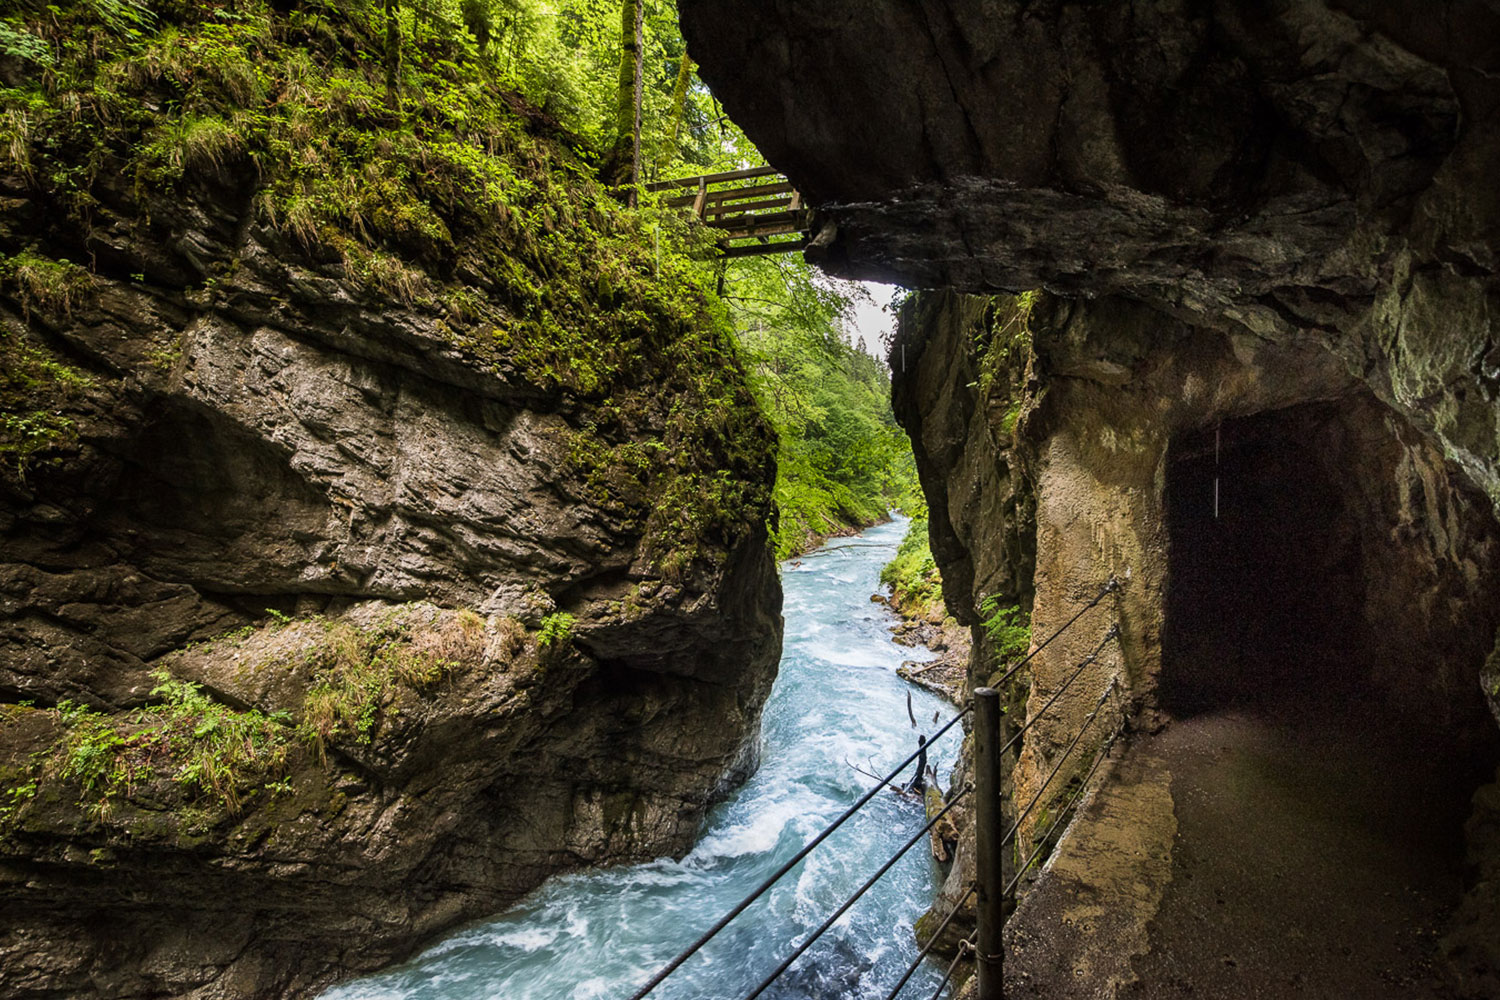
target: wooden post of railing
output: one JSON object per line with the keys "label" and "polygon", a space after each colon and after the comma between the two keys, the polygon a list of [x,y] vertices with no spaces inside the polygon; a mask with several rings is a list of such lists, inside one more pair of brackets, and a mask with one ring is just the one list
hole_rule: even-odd
{"label": "wooden post of railing", "polygon": [[699,177],[698,182],[696,196],[693,203],[693,211],[695,216],[701,221],[704,217],[707,195],[707,181],[706,177]]}
{"label": "wooden post of railing", "polygon": [[977,954],[978,1000],[1000,1000],[1003,996],[1003,861],[1000,760],[1001,718],[999,692],[989,686],[975,689],[975,805],[977,892]]}

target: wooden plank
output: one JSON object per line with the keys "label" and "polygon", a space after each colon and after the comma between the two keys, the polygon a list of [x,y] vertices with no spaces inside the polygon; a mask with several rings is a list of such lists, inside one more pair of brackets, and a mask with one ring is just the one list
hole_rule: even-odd
{"label": "wooden plank", "polygon": [[810,241],[806,238],[801,239],[777,241],[764,243],[758,242],[736,246],[726,246],[721,252],[721,258],[735,258],[757,256],[798,251],[804,249]]}
{"label": "wooden plank", "polygon": [[706,223],[709,227],[737,232],[744,231],[744,235],[757,235],[763,230],[774,229],[781,231],[799,231],[808,228],[808,220],[805,212],[780,212],[755,216],[711,219]]}
{"label": "wooden plank", "polygon": [[[788,181],[740,188],[723,189],[706,193],[706,203],[713,204],[734,201],[775,194],[791,194],[794,189]],[[663,202],[669,207],[684,207],[693,203],[697,196],[693,194],[675,196]]]}
{"label": "wooden plank", "polygon": [[693,211],[694,215],[700,219],[704,219],[705,203],[707,195],[707,183],[704,178],[700,178],[697,193],[692,204]]}
{"label": "wooden plank", "polygon": [[750,215],[718,216],[705,220],[705,224],[715,228],[738,228],[742,226],[752,226],[785,223],[806,226],[809,213],[804,210],[795,212],[790,211],[772,212]]}
{"label": "wooden plank", "polygon": [[806,233],[806,228],[795,225],[786,224],[775,226],[759,227],[740,230],[726,230],[724,238],[731,241],[742,239],[789,235]]}
{"label": "wooden plank", "polygon": [[782,181],[780,182],[719,190],[709,193],[709,202],[714,204],[761,198],[772,195],[793,193],[794,189],[790,182]]}
{"label": "wooden plank", "polygon": [[772,208],[788,211],[796,209],[795,199],[790,200],[786,198],[776,198],[767,200],[745,203],[720,203],[706,207],[706,211],[701,214],[707,217],[721,216],[733,213],[745,213]]}
{"label": "wooden plank", "polygon": [[696,187],[701,182],[708,184],[766,176],[776,175],[780,173],[776,168],[769,166],[759,167],[677,179],[652,183],[646,186],[646,191],[657,191],[685,187]]}

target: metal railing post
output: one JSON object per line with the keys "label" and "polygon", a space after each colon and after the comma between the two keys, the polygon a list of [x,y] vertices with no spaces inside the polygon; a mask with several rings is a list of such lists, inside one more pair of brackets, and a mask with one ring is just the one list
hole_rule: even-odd
{"label": "metal railing post", "polygon": [[978,1000],[1003,1000],[1003,947],[1002,942],[1004,886],[1000,772],[1001,718],[999,692],[989,686],[975,689],[975,808],[977,896],[977,954]]}

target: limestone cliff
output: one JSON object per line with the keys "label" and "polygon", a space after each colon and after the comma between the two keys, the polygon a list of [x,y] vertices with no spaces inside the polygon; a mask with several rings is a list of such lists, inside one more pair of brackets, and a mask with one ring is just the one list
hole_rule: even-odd
{"label": "limestone cliff", "polygon": [[374,73],[347,54],[376,45],[358,17],[251,12],[225,23],[188,16],[125,41],[81,6],[50,22],[64,64],[42,89],[25,59],[0,59],[8,93],[0,174],[0,765],[0,976],[6,996],[288,996],[401,957],[439,929],[501,907],[557,870],[682,852],[709,802],[753,764],[760,712],[780,654],[779,586],[767,543],[774,441],[749,394],[724,326],[697,285],[671,223],[624,211],[593,184],[571,138],[538,113],[432,52],[421,92],[392,110]]}

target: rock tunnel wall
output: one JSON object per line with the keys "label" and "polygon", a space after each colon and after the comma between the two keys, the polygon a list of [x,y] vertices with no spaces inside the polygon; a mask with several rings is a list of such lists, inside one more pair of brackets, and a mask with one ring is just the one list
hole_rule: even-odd
{"label": "rock tunnel wall", "polygon": [[[1050,634],[1116,577],[1123,588],[1036,658],[1018,696],[1020,707],[1054,691],[1118,621],[1123,633],[1038,725],[1013,766],[1014,800],[1029,801],[1112,679],[1122,683],[1086,748],[1115,728],[1150,729],[1185,715],[1230,705],[1349,698],[1368,703],[1391,723],[1433,733],[1475,786],[1493,777],[1500,737],[1481,676],[1500,620],[1500,535],[1488,500],[1433,443],[1356,381],[1314,340],[1278,345],[1206,331],[1124,299],[1079,302],[1040,295],[1028,313],[1025,349],[996,354],[997,317],[1011,306],[951,293],[924,293],[906,307],[894,358],[905,348],[908,370],[895,376],[898,417],[912,434],[930,506],[934,553],[961,589],[949,595],[950,609],[972,625],[984,597],[1032,604],[1034,640]],[[943,899],[958,898],[973,875],[962,849]],[[989,680],[993,667],[978,629],[972,683]],[[1214,517],[1214,478],[1219,478],[1219,517]],[[1475,857],[1493,850],[1478,837]]]}

